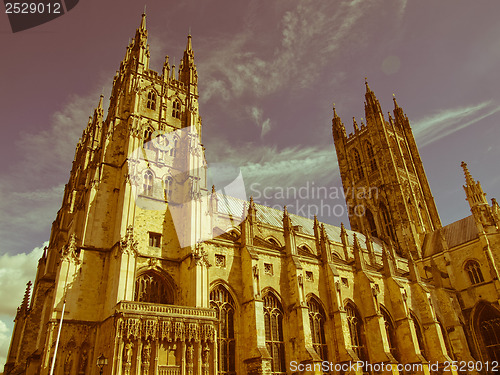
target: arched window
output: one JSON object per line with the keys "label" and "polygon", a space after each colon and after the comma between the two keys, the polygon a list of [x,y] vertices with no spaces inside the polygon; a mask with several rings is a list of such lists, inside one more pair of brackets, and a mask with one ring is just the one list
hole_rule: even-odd
{"label": "arched window", "polygon": [[380,205],[380,215],[382,219],[382,224],[383,222],[385,232],[389,237],[395,241],[397,239],[396,238],[391,218],[388,211],[386,207],[382,202]]}
{"label": "arched window", "polygon": [[177,152],[178,139],[174,139],[172,147],[170,149],[170,156],[175,157]]}
{"label": "arched window", "polygon": [[164,183],[164,193],[165,199],[168,203],[170,201],[172,194],[173,184],[173,180],[171,176],[169,176],[165,178]]}
{"label": "arched window", "polygon": [[396,140],[395,141],[394,137],[390,137],[390,143],[394,158],[396,162],[396,166],[402,168],[403,168],[403,164],[401,159],[400,154]]}
{"label": "arched window", "polygon": [[144,175],[143,192],[143,194],[149,196],[153,196],[153,183],[154,179],[153,174],[150,170],[147,170]]}
{"label": "arched window", "polygon": [[370,142],[367,141],[366,144],[366,149],[368,158],[370,163],[370,167],[372,172],[377,170],[378,169],[375,156],[374,153],[373,148]]}
{"label": "arched window", "polygon": [[368,209],[366,209],[365,214],[369,228],[371,236],[376,237],[378,237],[378,235],[374,218],[372,212]]}
{"label": "arched window", "polygon": [[281,248],[281,244],[275,239],[271,237],[267,239],[268,242],[275,246],[279,248]]}
{"label": "arched window", "polygon": [[148,129],[144,131],[143,147],[149,149],[151,145],[152,130]]}
{"label": "arched window", "polygon": [[405,163],[409,172],[414,172],[414,168],[412,160],[408,151],[408,149],[403,141],[400,141],[400,146],[403,153],[404,159],[405,159]]}
{"label": "arched window", "polygon": [[233,298],[225,287],[221,285],[217,285],[210,293],[210,307],[215,310],[218,321],[217,326],[217,336],[218,370],[218,374],[235,374],[235,362],[236,357],[235,350],[235,332],[234,327],[235,305]]}
{"label": "arched window", "polygon": [[454,354],[452,350],[451,343],[449,338],[448,333],[442,323],[441,320],[438,319],[438,324],[440,328],[443,338],[445,345],[446,350],[448,355],[453,359],[455,359]]}
{"label": "arched window", "polygon": [[464,268],[467,273],[468,273],[469,277],[470,280],[473,285],[479,283],[484,282],[484,280],[480,266],[478,262],[474,260],[469,260],[466,264]]}
{"label": "arched window", "polygon": [[326,319],[326,315],[322,307],[316,299],[312,298],[308,300],[309,315],[310,327],[312,338],[313,346],[317,353],[323,361],[327,361],[327,346],[325,336],[325,332],[324,327]]}
{"label": "arched window", "polygon": [[416,334],[418,347],[422,356],[426,359],[425,343],[422,328],[416,316],[412,313],[410,315],[414,325]]}
{"label": "arched window", "polygon": [[367,359],[366,357],[365,350],[363,343],[362,330],[362,321],[360,316],[355,306],[349,303],[346,307],[347,317],[351,341],[351,345],[353,350],[357,355],[359,359],[363,361]]}
{"label": "arched window", "polygon": [[156,108],[156,94],[154,91],[150,91],[148,94],[147,104],[147,108],[153,110],[157,109]]}
{"label": "arched window", "polygon": [[364,177],[364,173],[360,155],[357,149],[354,149],[353,154],[355,166],[356,171],[358,179],[360,179]]}
{"label": "arched window", "polygon": [[500,315],[496,310],[489,305],[484,304],[479,314],[478,324],[483,346],[486,353],[484,353],[483,360],[496,361],[500,361]]}
{"label": "arched window", "polygon": [[181,105],[180,101],[177,98],[175,101],[174,99],[172,113],[172,117],[179,119],[180,119],[180,115]]}
{"label": "arched window", "polygon": [[145,302],[161,304],[173,304],[173,293],[171,289],[164,279],[155,272],[147,272],[137,277],[135,285],[135,295],[134,300],[140,302]]}
{"label": "arched window", "polygon": [[269,293],[264,296],[264,319],[265,327],[266,347],[272,358],[271,367],[271,374],[282,374],[286,373],[285,351],[284,347],[283,326],[283,310],[278,298],[271,293]]}
{"label": "arched window", "polygon": [[399,361],[399,356],[397,351],[396,342],[396,338],[394,326],[393,322],[389,314],[385,308],[381,308],[382,315],[384,320],[385,328],[386,333],[390,351],[394,358]]}

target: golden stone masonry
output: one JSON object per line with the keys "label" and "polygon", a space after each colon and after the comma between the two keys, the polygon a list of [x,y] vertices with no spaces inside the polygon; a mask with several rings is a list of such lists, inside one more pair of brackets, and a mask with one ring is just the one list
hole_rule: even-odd
{"label": "golden stone masonry", "polygon": [[[405,373],[397,364],[420,364],[417,374],[443,373],[447,361],[470,361],[485,364],[500,360],[500,208],[494,198],[490,206],[482,189],[462,162],[465,178],[465,194],[471,209],[470,216],[442,227],[408,119],[395,99],[393,114],[386,119],[372,89],[366,84],[365,104],[366,124],[354,124],[354,134],[348,134],[334,108],[332,129],[344,191],[376,189],[377,193],[364,196],[346,193],[352,231],[257,204],[207,188],[207,168],[201,143],[201,119],[198,108],[198,79],[190,35],[178,70],[166,60],[161,74],[150,70],[145,14],[114,79],[109,109],[105,118],[102,96],[78,143],[62,205],[53,224],[49,244],[40,260],[34,284],[29,284],[17,314],[5,370],[8,375],[27,374],[99,375],[98,357],[108,359],[101,372],[106,375],[324,374],[322,363],[345,365],[362,360],[374,368],[332,367],[331,373],[359,374],[368,373],[392,374]],[[477,365],[466,373],[488,373]]]}

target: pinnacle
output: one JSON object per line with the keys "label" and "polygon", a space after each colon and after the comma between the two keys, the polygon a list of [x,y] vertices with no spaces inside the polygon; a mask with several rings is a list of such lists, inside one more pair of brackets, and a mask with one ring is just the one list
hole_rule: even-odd
{"label": "pinnacle", "polygon": [[468,169],[467,165],[468,164],[463,161],[461,162],[461,166],[463,169],[466,181],[466,184],[470,186],[474,183],[474,181]]}

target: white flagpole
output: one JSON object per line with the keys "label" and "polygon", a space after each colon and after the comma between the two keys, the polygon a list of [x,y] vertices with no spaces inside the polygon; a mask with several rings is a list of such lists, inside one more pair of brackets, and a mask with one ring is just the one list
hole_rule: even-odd
{"label": "white flagpole", "polygon": [[60,336],[62,326],[64,315],[65,310],[66,298],[65,297],[63,304],[63,306],[58,331],[55,348],[54,350],[54,354],[51,367],[50,375],[53,375],[56,358]]}

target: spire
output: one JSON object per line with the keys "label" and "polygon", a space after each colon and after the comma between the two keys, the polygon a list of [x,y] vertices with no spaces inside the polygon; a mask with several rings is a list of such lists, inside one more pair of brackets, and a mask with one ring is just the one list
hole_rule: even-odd
{"label": "spire", "polygon": [[143,13],[142,16],[141,20],[140,27],[139,29],[145,31],[146,31],[146,8],[145,8]]}
{"label": "spire", "polygon": [[482,205],[489,205],[486,199],[486,195],[483,190],[479,181],[475,182],[469,171],[466,163],[462,160],[461,166],[464,172],[466,183],[463,187],[465,191],[466,195],[466,200],[468,201],[471,208]]}
{"label": "spire", "polygon": [[377,114],[382,114],[381,106],[374,93],[369,86],[367,80],[367,78],[365,78],[365,85],[366,89],[365,98],[365,116],[368,124],[369,119],[371,118]]}
{"label": "spire", "polygon": [[359,129],[358,125],[355,119],[355,117],[353,117],[353,125],[355,133],[356,133],[360,130]]}
{"label": "spire", "polygon": [[335,141],[340,138],[347,138],[346,133],[345,127],[340,118],[337,114],[335,106],[335,103],[333,103],[333,114],[332,125],[332,129],[334,140]]}
{"label": "spire", "polygon": [[186,85],[197,85],[197,74],[196,67],[194,63],[194,52],[192,46],[192,38],[190,33],[187,38],[187,45],[185,50],[180,64],[179,75],[179,80]]}
{"label": "spire", "polygon": [[355,263],[355,267],[357,271],[363,270],[365,267],[365,260],[364,260],[360,244],[358,239],[356,233],[354,233],[353,244],[353,252]]}
{"label": "spire", "polygon": [[29,301],[30,299],[32,282],[30,280],[26,285],[25,296],[24,294],[23,300],[20,306],[17,311],[18,316],[22,313],[24,312],[25,314],[28,310],[29,306]]}

